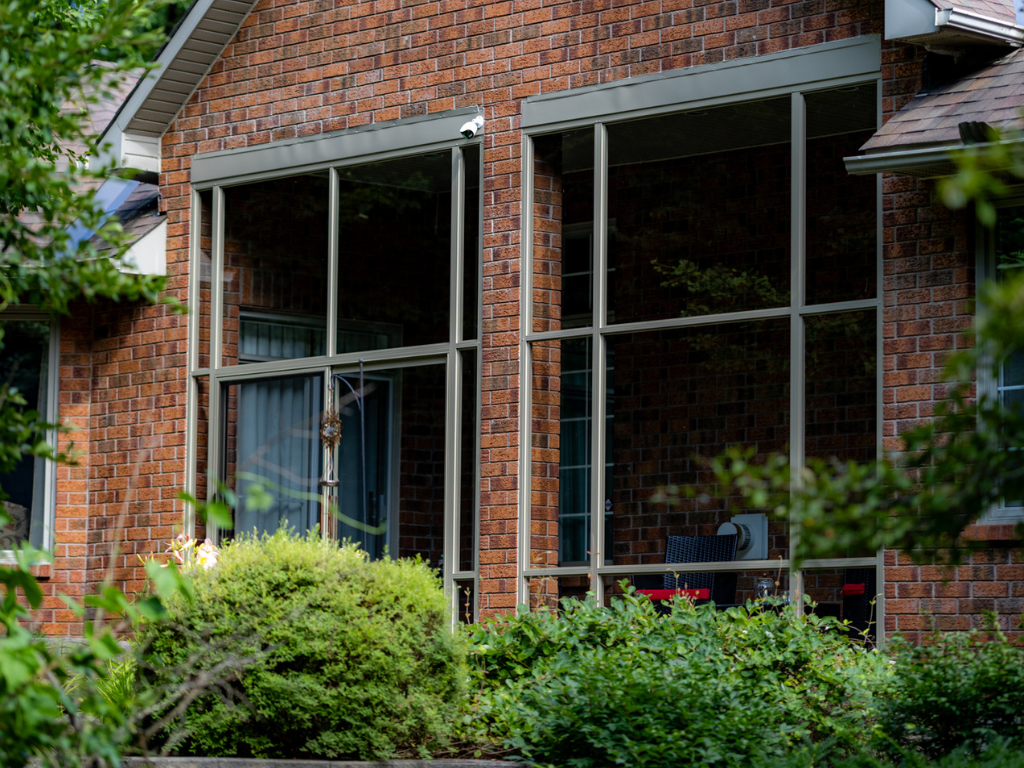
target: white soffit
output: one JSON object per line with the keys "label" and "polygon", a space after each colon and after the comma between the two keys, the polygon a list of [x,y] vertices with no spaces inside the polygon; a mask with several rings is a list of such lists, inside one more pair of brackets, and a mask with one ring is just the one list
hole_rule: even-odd
{"label": "white soffit", "polygon": [[109,145],[98,159],[101,165],[112,161],[117,167],[159,172],[160,139],[255,6],[255,0],[196,0],[156,58],[157,67],[140,81],[121,107],[104,133],[102,143]]}

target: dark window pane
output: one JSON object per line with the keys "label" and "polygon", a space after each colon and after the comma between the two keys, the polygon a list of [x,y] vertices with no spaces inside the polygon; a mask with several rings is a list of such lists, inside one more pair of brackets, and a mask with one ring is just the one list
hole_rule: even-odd
{"label": "dark window pane", "polygon": [[[610,460],[613,465],[611,549],[614,565],[678,562],[669,551],[678,536],[700,538],[686,545],[721,544],[719,529],[737,513],[760,514],[766,510],[744,509],[744,501],[717,487],[706,461],[733,447],[753,448],[755,459],[786,450],[789,438],[789,319],[780,319],[611,336],[608,345],[614,352],[614,373],[609,375],[610,405],[613,434]],[[788,539],[785,523],[758,518],[744,523],[753,529],[759,548],[717,555],[721,560],[788,557]],[[651,500],[660,492],[672,487],[693,489],[695,496],[668,503]]]}
{"label": "dark window pane", "polygon": [[199,193],[200,203],[200,221],[192,224],[199,227],[199,293],[198,336],[199,341],[197,365],[201,368],[210,368],[212,300],[211,288],[212,272],[212,192],[207,190]]}
{"label": "dark window pane", "polygon": [[790,99],[782,98],[609,125],[608,216],[609,322],[630,322],[789,305],[790,199]]}
{"label": "dark window pane", "polygon": [[444,342],[449,340],[451,237],[451,152],[428,154],[339,169],[339,300],[338,349],[340,353]]}
{"label": "dark window pane", "polygon": [[420,557],[437,569],[442,567],[444,522],[446,381],[444,364],[388,370],[344,373],[335,377],[335,403],[342,423],[340,443],[334,454],[337,482],[331,524],[338,539],[355,541],[373,557]]}
{"label": "dark window pane", "polygon": [[224,364],[315,356],[325,354],[328,259],[328,224],[329,186],[327,173],[317,173],[239,186],[225,189],[224,298]]}
{"label": "dark window pane", "polygon": [[805,328],[806,347],[805,368],[805,382],[806,456],[828,460],[867,462],[876,459],[878,450],[877,417],[877,329],[876,312],[872,310],[807,317]]}
{"label": "dark window pane", "polygon": [[478,494],[476,483],[476,469],[479,458],[477,447],[478,424],[477,387],[478,374],[477,359],[477,350],[462,350],[462,372],[460,474],[459,562],[458,571],[470,571],[474,569],[474,527]]}
{"label": "dark window pane", "polygon": [[[690,600],[697,606],[713,601],[720,608],[741,605],[760,599],[765,593],[770,598],[783,601],[788,600],[788,572],[775,569],[770,571],[708,572],[700,571],[669,571],[665,573],[605,577],[605,606],[624,594],[624,588],[634,587],[638,593],[651,599],[658,607],[659,612],[666,613],[671,610],[671,600]],[[683,594],[671,595],[674,590],[684,590]]]}
{"label": "dark window pane", "polygon": [[561,600],[568,598],[583,600],[591,589],[589,576],[553,577],[544,577],[532,577],[527,580],[529,596],[529,605],[531,610],[545,609],[557,612],[561,606]]}
{"label": "dark window pane", "polygon": [[541,331],[590,326],[592,322],[592,241],[593,219],[593,128],[537,137],[534,141],[533,295],[534,331]]}
{"label": "dark window pane", "polygon": [[532,348],[533,385],[532,440],[531,567],[585,563],[589,561],[591,512],[592,359],[590,338],[536,343]]}
{"label": "dark window pane", "polygon": [[235,533],[272,532],[284,524],[301,533],[321,524],[321,495],[318,485],[322,464],[319,430],[323,404],[321,375],[258,380],[226,385],[222,389],[223,432],[222,476],[228,487],[236,492]]}
{"label": "dark window pane", "polygon": [[457,617],[460,622],[467,624],[472,624],[476,622],[476,596],[475,581],[460,581],[455,583],[455,588],[458,594],[458,604]]}
{"label": "dark window pane", "polygon": [[1013,269],[1024,265],[1024,206],[1000,209],[996,230],[995,245],[996,265],[999,270]]}
{"label": "dark window pane", "polygon": [[875,83],[809,94],[806,98],[808,136],[807,147],[807,274],[806,297],[808,304],[814,304],[873,298],[877,289],[877,186],[875,176],[852,176],[846,172],[843,157],[855,155],[874,132],[877,112]]}
{"label": "dark window pane", "polygon": [[[26,401],[24,410],[40,412],[45,418],[48,402],[50,322],[44,320],[0,320],[0,402],[6,400],[9,392],[17,391]],[[0,486],[8,498],[0,502],[12,522],[0,526],[0,551],[13,549],[22,542],[29,541],[35,546],[42,546],[45,521],[45,464],[43,459],[26,454],[6,464],[0,464]]]}
{"label": "dark window pane", "polygon": [[480,182],[480,146],[473,145],[463,148],[465,186],[463,221],[463,263],[464,277],[463,300],[463,339],[477,339],[479,335],[478,309],[480,286],[480,270],[482,254],[482,246],[479,223],[481,195]]}

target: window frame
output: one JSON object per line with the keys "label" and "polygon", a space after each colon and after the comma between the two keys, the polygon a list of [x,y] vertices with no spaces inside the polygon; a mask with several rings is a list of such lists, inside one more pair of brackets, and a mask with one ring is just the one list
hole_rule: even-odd
{"label": "window frame", "polygon": [[[975,243],[976,285],[985,281],[998,279],[999,272],[995,263],[995,233],[1000,213],[1007,208],[1024,206],[1024,188],[994,203],[997,213],[997,224],[989,228],[978,224]],[[1024,504],[1009,507],[1004,501],[994,506],[977,521],[977,525],[1011,525],[1024,521]],[[979,397],[998,398],[1002,371],[998,377],[993,377],[988,369],[984,367],[977,372],[977,389]],[[988,308],[979,300],[976,310],[979,315],[984,315]]]}
{"label": "window frame", "polygon": [[[31,305],[18,305],[5,310],[0,315],[0,321],[30,321],[47,322],[49,326],[49,346],[47,356],[47,402],[45,410],[41,415],[45,421],[56,425],[59,415],[58,398],[59,394],[60,332],[60,323],[47,313]],[[56,463],[52,461],[44,461],[43,529],[40,550],[53,554],[55,547],[56,495]],[[0,549],[0,564],[16,564],[14,551]],[[55,427],[46,431],[46,440],[57,449],[60,434]]]}
{"label": "window frame", "polygon": [[[464,352],[476,352],[475,399],[480,402],[482,346],[482,305],[484,189],[483,131],[467,141],[457,131],[466,114],[478,114],[476,107],[327,135],[312,139],[197,155],[192,164],[189,307],[200,308],[202,213],[201,193],[211,192],[210,315],[209,367],[199,367],[200,311],[189,313],[186,427],[186,492],[194,496],[198,479],[199,381],[207,379],[207,500],[214,498],[216,458],[221,450],[221,392],[224,384],[291,374],[322,374],[325,411],[330,405],[332,374],[371,372],[444,362],[446,379],[444,529],[444,586],[452,601],[454,621],[461,588],[470,587],[478,596],[480,465],[476,458],[473,482],[473,569],[458,572],[460,539],[460,452],[467,450],[480,457],[480,408],[475,409],[473,445],[462,445],[462,412],[456,405],[462,401]],[[451,159],[451,245],[449,257],[449,334],[445,342],[338,354],[339,256],[339,169],[436,152],[448,152]],[[315,357],[225,365],[223,357],[224,199],[224,188],[324,170],[329,173],[328,288],[325,354]],[[476,147],[476,244],[464,243],[468,147]],[[466,259],[475,259],[475,295],[468,295],[465,283]],[[468,305],[477,315],[475,338],[466,338],[464,317]],[[196,522],[192,508],[185,508],[185,530],[194,535]],[[330,490],[321,490],[322,504],[327,502]],[[474,601],[474,620],[480,610]],[[323,536],[332,535],[324,526]]]}
{"label": "window frame", "polygon": [[[517,603],[530,603],[529,579],[587,576],[598,603],[605,601],[605,579],[617,580],[631,575],[665,573],[665,564],[611,565],[605,563],[604,516],[606,402],[608,335],[708,325],[731,321],[789,317],[791,352],[790,409],[790,464],[799,467],[805,462],[804,320],[817,314],[874,309],[876,319],[876,441],[881,455],[883,428],[883,263],[882,175],[876,175],[876,288],[874,298],[812,305],[806,304],[806,94],[855,85],[876,84],[876,127],[882,124],[882,103],[879,42],[876,36],[792,50],[777,56],[750,59],[604,84],[586,89],[542,96],[523,107],[521,229],[522,255],[520,325],[520,359],[525,367],[522,381],[530,381],[534,342],[591,338],[593,346],[592,456],[590,562],[584,565],[540,567],[531,564],[532,456],[521,456],[520,475]],[[616,324],[609,312],[606,285],[608,270],[608,125],[685,111],[763,100],[788,94],[791,104],[791,305],[769,309]],[[533,302],[534,261],[534,138],[589,127],[594,129],[593,288],[595,322],[589,326],[553,331],[534,331]],[[798,611],[802,611],[803,577],[789,561],[743,561],[673,565],[674,572],[729,572],[786,569],[790,576],[790,593]],[[837,558],[805,561],[802,570],[871,567],[878,573],[877,626],[884,626],[884,560],[881,552],[865,558]],[[532,418],[521,418],[519,443],[527,451],[532,444]],[[532,386],[520,386],[519,413],[532,415]],[[791,539],[799,533],[791,527]]]}

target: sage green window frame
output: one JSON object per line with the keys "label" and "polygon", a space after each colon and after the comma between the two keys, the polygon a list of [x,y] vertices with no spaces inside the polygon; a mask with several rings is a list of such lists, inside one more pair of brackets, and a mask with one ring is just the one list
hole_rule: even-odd
{"label": "sage green window frame", "polygon": [[[186,492],[195,496],[198,476],[199,380],[208,379],[207,501],[213,499],[217,482],[215,457],[220,456],[222,414],[221,389],[225,384],[299,374],[323,376],[324,411],[330,406],[331,375],[374,371],[430,364],[445,364],[446,380],[444,531],[444,587],[451,601],[453,621],[457,620],[458,588],[471,586],[474,595],[479,595],[480,397],[482,342],[482,278],[477,280],[474,296],[466,296],[464,257],[476,259],[476,276],[482,277],[483,203],[477,204],[477,247],[468,253],[464,247],[467,168],[464,148],[477,147],[477,189],[483,194],[483,132],[470,140],[460,138],[458,128],[476,109],[447,112],[424,119],[405,120],[305,141],[282,142],[261,147],[199,155],[193,160],[190,211],[190,261],[189,306],[198,310],[200,302],[201,193],[210,191],[212,227],[209,367],[199,367],[199,311],[190,312],[188,326],[188,368],[186,422]],[[339,169],[440,151],[450,152],[452,192],[449,331],[448,342],[337,354],[339,273]],[[223,356],[224,190],[229,187],[326,170],[329,175],[328,285],[326,355],[225,366]],[[460,454],[469,449],[474,455],[473,569],[458,572],[460,539]],[[462,446],[463,357],[468,350],[476,353],[474,444]],[[464,338],[464,307],[472,300],[478,318],[476,338]],[[194,509],[185,508],[184,528],[192,535],[195,531]],[[326,506],[331,489],[322,488],[320,502]],[[216,540],[219,532],[211,529],[210,536]],[[233,173],[243,167],[247,173]]]}
{"label": "sage green window frame", "polygon": [[[882,176],[876,178],[876,293],[874,298],[813,305],[806,304],[806,94],[855,85],[876,84],[876,125],[881,126],[880,40],[875,36],[814,46],[783,53],[616,82],[574,92],[546,95],[523,107],[521,233],[523,251],[520,358],[525,369],[521,380],[528,382],[534,342],[591,338],[593,361],[592,378],[591,489],[590,562],[583,566],[531,567],[531,456],[520,457],[517,603],[529,603],[529,579],[587,575],[598,603],[605,601],[605,578],[665,573],[665,564],[605,565],[604,518],[606,398],[608,338],[618,334],[713,325],[726,322],[788,318],[790,327],[790,465],[802,466],[805,462],[805,325],[807,318],[828,313],[874,310],[876,321],[876,402],[877,450],[881,456],[883,431],[882,378],[883,277],[882,272]],[[608,247],[608,125],[653,116],[780,97],[790,97],[791,192],[790,305],[783,307],[624,323],[608,323],[607,301]],[[594,326],[546,332],[533,332],[533,269],[534,137],[589,127],[594,130],[593,267]],[[791,599],[799,613],[803,608],[803,570],[875,567],[877,576],[876,627],[884,628],[884,559],[881,550],[871,557],[808,559],[798,571],[789,560],[745,560],[716,563],[672,564],[673,573],[701,572],[788,571]],[[531,443],[532,386],[520,386],[520,445],[527,451]],[[790,521],[791,547],[800,532]],[[881,643],[885,631],[878,629],[877,638]]]}

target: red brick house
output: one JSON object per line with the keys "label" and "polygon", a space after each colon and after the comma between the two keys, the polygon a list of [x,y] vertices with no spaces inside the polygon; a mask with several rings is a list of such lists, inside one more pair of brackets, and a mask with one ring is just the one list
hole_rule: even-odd
{"label": "red brick house", "polygon": [[[651,500],[666,485],[711,486],[700,460],[734,445],[803,457],[869,458],[932,410],[943,356],[967,326],[975,277],[991,270],[992,238],[934,200],[932,178],[949,171],[945,150],[961,144],[960,122],[1008,123],[1021,103],[1023,20],[1006,0],[833,0],[489,1],[197,0],[159,56],[161,68],[139,83],[104,132],[118,165],[157,179],[168,233],[162,258],[170,293],[192,309],[187,318],[156,306],[84,306],[57,328],[19,308],[27,347],[43,347],[33,383],[51,413],[75,426],[81,464],[25,475],[32,533],[54,550],[44,628],[55,635],[81,631],[55,593],[83,593],[100,579],[118,538],[115,573],[132,590],[144,582],[136,555],[156,551],[181,527],[195,529],[179,490],[209,497],[221,482],[239,494],[234,530],[272,530],[281,522],[359,541],[375,556],[418,554],[440,568],[461,614],[483,616],[592,590],[604,601],[623,577],[650,588],[675,577],[731,603],[753,596],[756,577],[782,569],[785,585],[840,613],[843,583],[864,583],[888,632],[969,628],[994,609],[1006,625],[1024,610],[1024,559],[1011,533],[1022,509],[998,509],[971,532],[992,545],[950,575],[903,563],[893,553],[856,552],[788,574],[788,530],[753,511],[732,526],[735,500],[706,495],[676,507]],[[991,385],[1010,397],[1019,383],[1009,375]],[[326,414],[337,415],[340,435],[322,433]]]}

